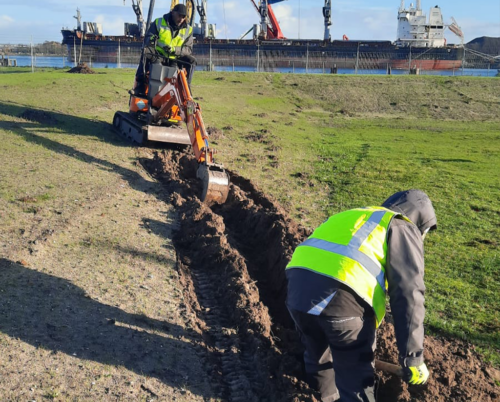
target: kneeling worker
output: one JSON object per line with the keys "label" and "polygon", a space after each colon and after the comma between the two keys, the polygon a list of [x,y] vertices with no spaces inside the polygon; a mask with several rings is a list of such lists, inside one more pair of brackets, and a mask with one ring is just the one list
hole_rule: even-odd
{"label": "kneeling worker", "polygon": [[[191,83],[193,73],[196,63],[196,59],[192,56],[193,44],[193,28],[187,23],[187,10],[185,4],[177,4],[170,13],[166,14],[152,22],[145,36],[144,43],[145,52],[157,52],[161,55],[176,61],[180,68],[186,68],[187,72],[188,83]],[[144,96],[148,82],[148,75],[151,63],[147,56],[145,61],[142,57],[136,73],[136,85],[132,93],[137,96]],[[156,39],[156,45],[154,49],[151,48]]]}
{"label": "kneeling worker", "polygon": [[379,207],[358,208],[335,214],[317,228],[309,238],[297,247],[286,270],[288,285],[287,306],[299,332],[305,349],[304,358],[307,378],[311,387],[320,392],[323,402],[332,402],[339,399],[343,402],[374,402],[374,355],[376,338],[375,332],[385,316],[386,294],[388,290],[399,353],[399,361],[405,374],[405,380],[411,384],[425,384],[429,374],[423,358],[424,345],[424,257],[423,240],[428,231],[436,229],[437,222],[433,206],[428,196],[420,190],[409,190],[396,193],[390,197]]}

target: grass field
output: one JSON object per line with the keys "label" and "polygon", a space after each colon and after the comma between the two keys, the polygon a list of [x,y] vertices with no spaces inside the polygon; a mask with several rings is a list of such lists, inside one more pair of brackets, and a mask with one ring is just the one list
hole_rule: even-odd
{"label": "grass field", "polygon": [[[219,152],[219,159],[228,169],[254,181],[260,189],[276,198],[296,220],[313,228],[331,214],[347,208],[379,204],[394,192],[409,188],[423,189],[435,203],[439,230],[426,238],[427,330],[469,340],[480,347],[483,354],[498,366],[500,362],[500,173],[500,78],[409,76],[321,76],[236,73],[196,73],[193,83],[193,93],[201,105],[206,126],[221,129],[223,136],[214,142]],[[110,124],[115,110],[126,110],[128,102],[127,92],[133,80],[133,70],[100,70],[94,75],[67,74],[64,70],[31,73],[23,69],[12,70],[0,69],[0,155],[4,163],[1,171],[0,206],[4,242],[22,240],[19,230],[30,223],[34,215],[49,218],[60,210],[63,216],[71,213],[68,206],[95,189],[103,188],[118,169],[125,175],[134,158],[132,150],[111,131]],[[58,123],[31,126],[19,116],[28,108],[51,112]],[[76,182],[61,182],[58,177],[67,179],[69,171]]]}

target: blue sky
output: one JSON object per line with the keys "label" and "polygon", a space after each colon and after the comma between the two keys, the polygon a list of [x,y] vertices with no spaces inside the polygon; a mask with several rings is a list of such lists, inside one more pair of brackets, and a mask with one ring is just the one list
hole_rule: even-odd
{"label": "blue sky", "polygon": [[[0,43],[29,43],[32,37],[34,44],[48,40],[61,41],[61,27],[75,28],[77,21],[73,18],[79,6],[84,21],[102,22],[104,34],[111,35],[123,34],[123,22],[135,22],[135,15],[132,9],[131,0],[120,0],[0,0]],[[351,39],[396,40],[397,12],[401,0],[381,0],[377,1],[359,0],[332,0],[332,24],[331,31],[333,39],[341,39],[344,33]],[[438,5],[441,9],[446,23],[451,23],[451,17],[455,18],[464,33],[466,42],[481,36],[500,37],[500,0],[478,0],[474,2],[459,0],[421,0],[423,10],[427,15],[431,7]],[[285,36],[292,38],[322,39],[324,28],[322,12],[323,0],[287,0],[273,6]],[[208,0],[208,22],[217,24],[218,38],[237,38],[255,23],[259,22],[259,16],[249,0]],[[161,14],[170,7],[170,0],[156,0],[155,17]],[[447,29],[446,36],[449,43],[459,43],[459,39]],[[149,7],[149,0],[143,0],[144,15]],[[406,0],[404,4],[409,5],[410,1]]]}

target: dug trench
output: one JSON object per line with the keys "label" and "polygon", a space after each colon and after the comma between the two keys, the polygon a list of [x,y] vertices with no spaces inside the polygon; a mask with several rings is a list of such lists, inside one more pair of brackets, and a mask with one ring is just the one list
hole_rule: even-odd
{"label": "dug trench", "polygon": [[[180,224],[173,240],[176,248],[178,269],[184,288],[184,297],[194,318],[192,324],[199,335],[201,344],[207,351],[207,373],[222,400],[283,402],[288,401],[319,401],[319,396],[310,390],[304,380],[302,361],[302,348],[285,305],[286,289],[285,268],[295,247],[309,235],[310,231],[292,220],[280,205],[255,187],[252,182],[232,172],[229,196],[226,204],[209,206],[199,201],[199,183],[195,177],[196,162],[190,154],[180,150],[152,150],[140,148],[141,162],[147,171],[167,188],[171,203],[177,207]],[[481,360],[473,345],[459,340],[425,336],[425,356],[431,375],[427,385],[409,387],[399,379],[378,371],[378,400],[390,402],[409,401],[475,401],[487,402],[500,401],[500,390],[495,384],[499,372]],[[377,358],[397,364],[397,352],[390,313],[378,332]]]}

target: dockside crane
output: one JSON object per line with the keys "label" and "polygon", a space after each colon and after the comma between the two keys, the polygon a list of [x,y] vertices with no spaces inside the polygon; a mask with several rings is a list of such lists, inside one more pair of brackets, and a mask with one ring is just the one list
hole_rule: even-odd
{"label": "dockside crane", "polygon": [[209,35],[208,23],[207,16],[207,0],[200,0],[202,1],[197,0],[196,5],[197,10],[200,17],[200,26],[201,34],[203,38],[207,38]]}
{"label": "dockside crane", "polygon": [[325,0],[324,7],[323,6],[324,25],[325,23],[324,39],[325,41],[329,41],[331,40],[330,27],[332,25],[331,18],[331,0]]}
{"label": "dockside crane", "polygon": [[[138,30],[140,37],[144,37],[146,31],[146,27],[144,22],[142,4],[142,0],[132,0],[132,6],[133,10],[136,15]],[[125,6],[126,1],[124,0],[123,3]]]}
{"label": "dockside crane", "polygon": [[195,36],[200,36],[204,39],[215,39],[216,31],[215,24],[209,24],[207,16],[207,0],[196,0],[196,8],[200,17],[200,22],[195,24],[194,25],[194,32]]}
{"label": "dockside crane", "polygon": [[262,39],[286,39],[282,32],[271,5],[277,3],[281,2],[286,0],[260,0],[258,6],[254,0],[250,0],[254,6],[261,17],[261,30],[260,34]]}

